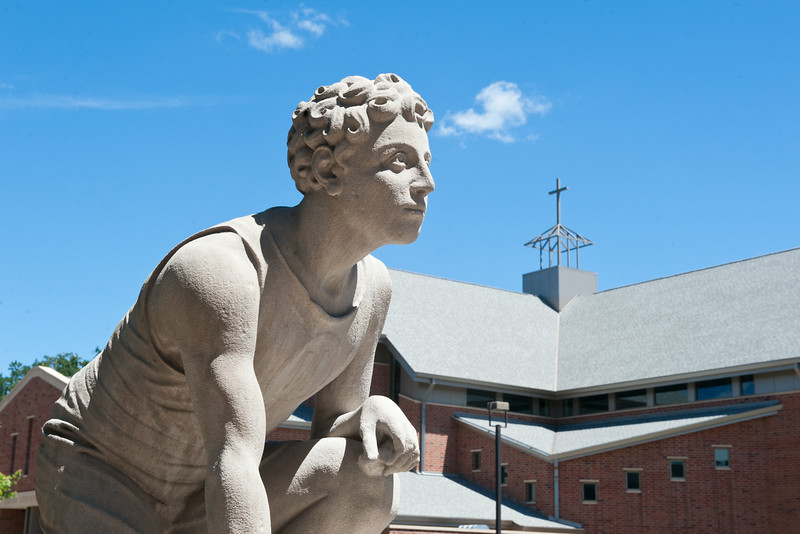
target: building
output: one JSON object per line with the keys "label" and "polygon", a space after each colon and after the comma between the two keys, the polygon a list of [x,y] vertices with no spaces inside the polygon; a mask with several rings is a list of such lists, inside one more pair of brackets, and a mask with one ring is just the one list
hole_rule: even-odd
{"label": "building", "polygon": [[11,534],[40,532],[38,524],[38,508],[34,491],[35,457],[41,438],[41,427],[47,420],[54,404],[67,384],[68,379],[54,370],[44,367],[34,367],[20,381],[0,402],[0,472],[7,473],[22,471],[22,478],[13,489],[17,492],[17,496],[11,499],[0,501],[0,532]]}
{"label": "building", "polygon": [[[521,293],[393,270],[394,295],[385,329],[377,349],[372,391],[395,399],[419,431],[422,456],[417,471],[401,475],[403,486],[400,513],[386,533],[449,532],[494,528],[495,440],[486,417],[486,402],[498,400],[509,402],[508,426],[503,431],[504,530],[508,532],[665,533],[763,533],[796,531],[800,516],[800,248],[597,293],[595,274],[577,269],[577,251],[589,241],[563,227],[559,224],[530,243],[549,255],[549,267],[524,275]],[[46,368],[35,368],[0,404],[0,472],[26,468],[17,498],[0,503],[1,532],[35,532],[37,514],[31,486],[38,431],[67,380]],[[271,438],[306,439],[312,404],[302,406]]]}

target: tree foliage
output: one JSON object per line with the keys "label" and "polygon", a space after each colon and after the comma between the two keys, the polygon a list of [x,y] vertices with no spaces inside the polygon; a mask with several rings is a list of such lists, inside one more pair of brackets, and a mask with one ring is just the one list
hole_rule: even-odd
{"label": "tree foliage", "polygon": [[22,470],[17,470],[16,472],[10,475],[5,475],[0,472],[0,500],[12,498],[16,496],[16,492],[11,490],[12,486],[22,477]]}
{"label": "tree foliage", "polygon": [[[12,361],[8,367],[8,376],[0,372],[0,400],[5,397],[18,382],[30,371],[33,366],[42,366],[49,367],[68,377],[72,376],[89,362],[74,353],[69,352],[65,353],[60,353],[54,356],[45,355],[41,359],[37,359],[30,365],[24,365],[17,361]],[[95,352],[99,352],[98,348]]]}

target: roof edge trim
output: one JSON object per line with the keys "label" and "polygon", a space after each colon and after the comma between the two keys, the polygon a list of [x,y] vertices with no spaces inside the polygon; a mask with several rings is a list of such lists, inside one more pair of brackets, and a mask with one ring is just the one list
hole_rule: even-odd
{"label": "roof edge trim", "polygon": [[69,382],[69,378],[51,368],[42,366],[35,366],[24,376],[0,402],[0,411],[6,407],[13,399],[29,382],[35,378],[40,378],[50,385],[62,391],[63,391]]}

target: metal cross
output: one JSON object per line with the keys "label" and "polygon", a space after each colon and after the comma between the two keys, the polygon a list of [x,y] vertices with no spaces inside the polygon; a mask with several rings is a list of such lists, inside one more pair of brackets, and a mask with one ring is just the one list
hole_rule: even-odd
{"label": "metal cross", "polygon": [[553,191],[549,192],[549,196],[550,195],[556,194],[557,198],[557,223],[559,227],[561,224],[560,196],[562,192],[568,190],[566,186],[562,188],[560,185],[560,178],[557,178],[557,188]]}

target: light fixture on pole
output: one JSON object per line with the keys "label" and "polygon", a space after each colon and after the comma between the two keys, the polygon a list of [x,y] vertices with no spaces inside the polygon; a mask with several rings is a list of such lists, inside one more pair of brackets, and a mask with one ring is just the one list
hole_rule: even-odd
{"label": "light fixture on pole", "polygon": [[[490,427],[495,425],[496,441],[496,534],[501,534],[502,529],[501,524],[501,487],[502,479],[501,474],[502,470],[501,459],[501,428],[507,427],[507,414],[509,410],[509,402],[494,401],[487,403],[489,424]],[[493,425],[492,420],[492,412],[502,412],[502,427],[500,421]]]}

